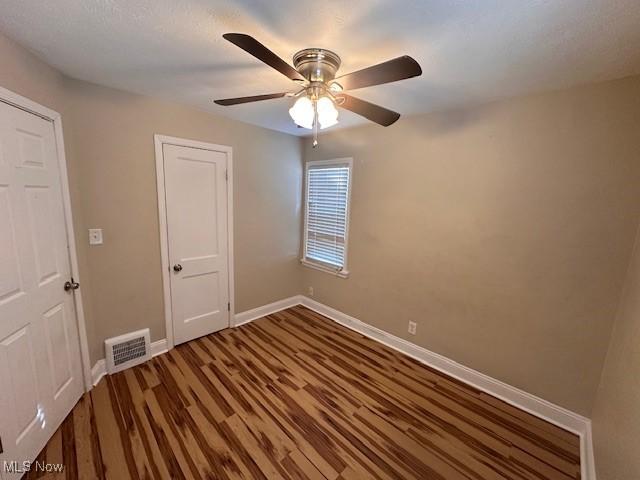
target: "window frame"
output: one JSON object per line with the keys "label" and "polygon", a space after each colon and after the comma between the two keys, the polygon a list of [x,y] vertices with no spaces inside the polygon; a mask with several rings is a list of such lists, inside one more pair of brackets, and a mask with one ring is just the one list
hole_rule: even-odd
{"label": "window frame", "polygon": [[[349,237],[352,186],[353,172],[353,158],[349,157],[335,159],[307,161],[305,164],[304,175],[304,199],[303,206],[304,210],[303,231],[303,242],[302,257],[300,261],[304,266],[329,273],[342,278],[347,278],[350,273],[348,269]],[[344,260],[342,268],[339,269],[329,264],[313,259],[307,258],[308,231],[308,219],[309,169],[318,166],[347,166],[349,170],[348,188],[346,204],[345,225],[344,252]]]}

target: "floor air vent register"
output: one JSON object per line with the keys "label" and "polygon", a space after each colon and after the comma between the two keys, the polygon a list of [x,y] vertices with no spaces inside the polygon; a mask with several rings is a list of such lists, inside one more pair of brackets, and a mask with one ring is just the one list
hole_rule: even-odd
{"label": "floor air vent register", "polygon": [[112,374],[138,364],[143,363],[151,358],[150,347],[150,333],[149,329],[140,330],[105,340],[105,348],[107,373]]}

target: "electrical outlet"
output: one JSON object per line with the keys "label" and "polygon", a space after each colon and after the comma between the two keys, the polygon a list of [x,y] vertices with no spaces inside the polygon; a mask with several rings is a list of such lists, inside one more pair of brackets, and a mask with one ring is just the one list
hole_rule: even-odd
{"label": "electrical outlet", "polygon": [[408,333],[414,335],[416,334],[416,330],[417,326],[416,322],[410,321],[409,320],[408,327]]}
{"label": "electrical outlet", "polygon": [[311,297],[313,297],[314,293],[314,288],[311,286],[309,286],[308,289],[308,295]]}
{"label": "electrical outlet", "polygon": [[89,229],[89,244],[92,245],[99,245],[103,244],[103,238],[102,229]]}

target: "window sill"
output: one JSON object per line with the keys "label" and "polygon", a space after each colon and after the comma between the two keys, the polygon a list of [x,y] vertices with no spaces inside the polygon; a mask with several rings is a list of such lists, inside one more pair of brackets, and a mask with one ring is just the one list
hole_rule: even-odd
{"label": "window sill", "polygon": [[301,259],[300,261],[303,266],[331,274],[340,278],[348,278],[349,272],[345,270],[338,271],[333,268],[317,263],[312,262],[305,259]]}

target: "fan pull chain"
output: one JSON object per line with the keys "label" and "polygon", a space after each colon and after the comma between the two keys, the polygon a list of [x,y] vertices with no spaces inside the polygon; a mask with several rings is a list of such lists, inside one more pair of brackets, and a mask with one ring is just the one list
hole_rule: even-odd
{"label": "fan pull chain", "polygon": [[317,105],[317,101],[314,101],[314,123],[313,125],[314,131],[313,148],[316,148],[318,144],[318,139],[317,141],[318,135],[318,118]]}

